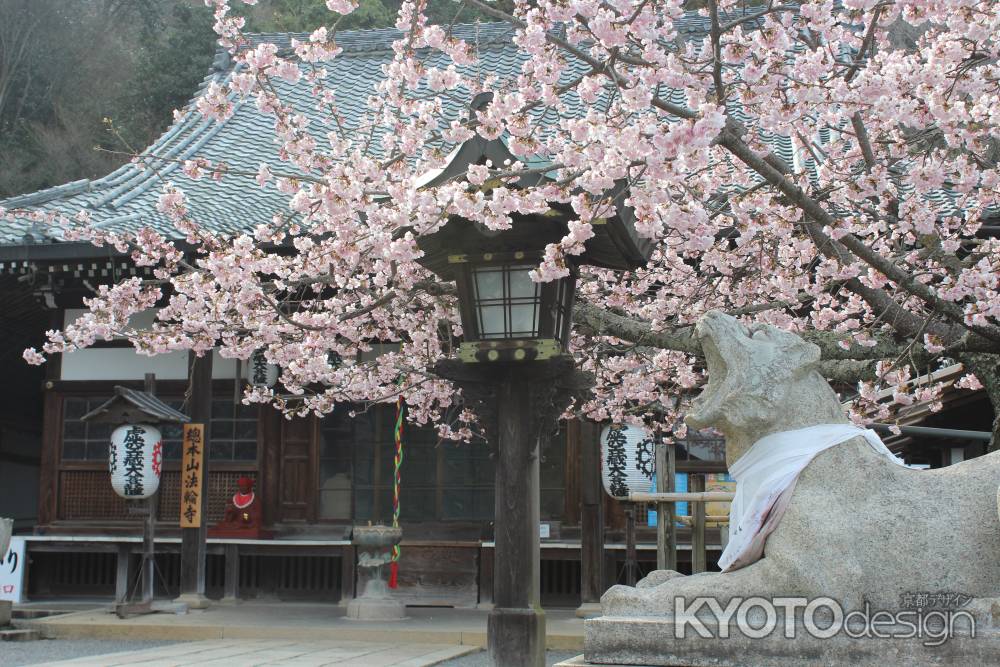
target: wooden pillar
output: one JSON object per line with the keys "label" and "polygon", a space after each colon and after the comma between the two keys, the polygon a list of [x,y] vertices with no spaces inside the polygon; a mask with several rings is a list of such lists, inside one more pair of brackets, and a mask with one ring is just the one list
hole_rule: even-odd
{"label": "wooden pillar", "polygon": [[[707,567],[705,532],[705,502],[692,502],[692,574],[705,572]],[[689,474],[689,492],[705,492],[705,474]]]}
{"label": "wooden pillar", "polygon": [[[155,558],[155,526],[159,495],[159,488],[156,493],[146,500],[146,511],[143,523],[143,543],[141,572],[142,584],[141,589],[143,602],[149,602],[153,600],[154,594]],[[155,396],[156,390],[155,373],[146,373],[144,377],[144,391]]]}
{"label": "wooden pillar", "polygon": [[581,509],[580,519],[581,535],[581,605],[576,614],[582,617],[600,614],[600,599],[605,589],[604,582],[604,534],[603,493],[601,477],[600,445],[599,441],[600,429],[599,425],[592,422],[580,421],[579,426],[580,475],[581,485],[580,501]]}
{"label": "wooden pillar", "polygon": [[484,548],[480,548],[479,587],[478,603],[477,608],[487,610],[493,609],[494,605],[494,575],[493,577],[495,548]]}
{"label": "wooden pillar", "polygon": [[356,549],[353,545],[343,546],[341,552],[341,593],[340,606],[346,606],[349,602],[355,598],[356,590]]}
{"label": "wooden pillar", "polygon": [[532,405],[532,384],[510,372],[497,387],[497,447],[499,452],[496,473],[494,592],[494,608],[488,616],[488,649],[491,662],[495,667],[545,667],[545,615],[540,605],[540,558],[539,525],[540,518],[539,443],[534,416],[540,406]]}
{"label": "wooden pillar", "polygon": [[226,544],[224,548],[225,559],[224,572],[224,591],[223,600],[229,602],[236,602],[239,597],[239,585],[240,567],[239,544]]}
{"label": "wooden pillar", "polygon": [[128,543],[122,543],[117,545],[116,584],[115,598],[117,603],[122,604],[126,603],[130,592],[130,587],[132,579],[132,574],[130,565],[131,559],[131,550]]}
{"label": "wooden pillar", "polygon": [[462,389],[466,404],[476,411],[497,454],[494,529],[493,607],[488,617],[488,650],[490,663],[496,667],[545,667],[545,615],[540,605],[540,498],[539,459],[541,439],[554,431],[559,416],[575,395],[579,395],[593,381],[588,375],[575,371],[571,358],[560,357],[543,362],[503,364],[468,364],[459,360],[441,360],[435,367],[436,373],[457,383]]}
{"label": "wooden pillar", "polygon": [[277,410],[266,404],[258,407],[258,449],[260,453],[261,468],[259,472],[260,480],[257,485],[263,504],[263,523],[269,526],[280,520],[280,480],[281,424],[282,418]]}
{"label": "wooden pillar", "polygon": [[[677,570],[676,532],[675,502],[657,504],[657,569],[664,570]],[[656,444],[655,461],[657,492],[673,492],[675,485],[676,461],[676,450],[675,445],[660,442]]]}
{"label": "wooden pillar", "polygon": [[563,520],[564,524],[569,526],[580,525],[582,508],[582,495],[581,486],[583,466],[581,460],[581,448],[585,446],[581,441],[582,429],[580,420],[572,419],[565,424],[565,449],[562,453],[564,464],[564,499]]}
{"label": "wooden pillar", "polygon": [[208,477],[209,473],[212,388],[212,356],[210,352],[199,358],[191,351],[189,358],[191,390],[189,408],[192,423],[200,423],[205,425],[203,437],[204,456],[202,465],[201,524],[199,528],[185,528],[181,530],[182,535],[180,577],[180,601],[193,608],[203,608],[208,606],[208,600],[205,596],[206,562],[206,547],[208,496]]}
{"label": "wooden pillar", "polygon": [[636,533],[635,504],[631,502],[627,504],[625,511],[626,521],[626,534],[625,541],[626,545],[625,564],[626,585],[631,586],[635,586],[638,578],[638,570],[636,544]]}
{"label": "wooden pillar", "polygon": [[[39,468],[39,492],[37,514],[38,524],[42,526],[49,525],[58,518],[58,494],[60,482],[58,469],[61,456],[63,425],[63,412],[62,397],[54,391],[55,382],[61,380],[61,353],[48,355],[48,359],[44,366],[45,378],[44,382],[43,419]],[[50,329],[62,330],[64,326],[64,311],[60,308],[49,310],[49,319]]]}

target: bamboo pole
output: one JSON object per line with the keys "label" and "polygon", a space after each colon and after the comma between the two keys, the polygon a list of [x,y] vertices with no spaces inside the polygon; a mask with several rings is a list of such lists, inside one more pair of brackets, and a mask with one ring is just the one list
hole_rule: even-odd
{"label": "bamboo pole", "polygon": [[[706,525],[713,524],[725,524],[729,522],[729,517],[726,515],[707,515],[705,518]],[[676,519],[686,525],[692,525],[692,518],[689,516],[680,516]]]}
{"label": "bamboo pole", "polygon": [[728,502],[733,500],[736,495],[732,492],[715,491],[707,492],[679,492],[665,493],[635,492],[629,493],[628,497],[623,499],[631,502],[642,503],[669,502],[693,502],[697,503],[712,502]]}

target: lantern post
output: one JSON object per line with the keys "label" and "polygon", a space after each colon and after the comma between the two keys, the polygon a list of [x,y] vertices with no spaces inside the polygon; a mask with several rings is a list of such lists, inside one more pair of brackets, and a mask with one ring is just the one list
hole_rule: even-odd
{"label": "lantern post", "polygon": [[[607,194],[614,216],[598,221],[583,253],[570,259],[566,275],[544,284],[533,281],[528,273],[539,264],[547,245],[563,239],[575,214],[569,206],[553,203],[547,213],[514,216],[509,230],[489,230],[470,220],[452,217],[433,234],[418,237],[423,265],[443,280],[456,282],[463,334],[457,357],[437,362],[435,373],[461,387],[465,403],[476,413],[490,443],[496,463],[494,542],[494,606],[488,618],[488,649],[491,663],[499,667],[542,667],[545,663],[545,616],[540,603],[540,552],[539,461],[542,444],[557,430],[558,419],[574,397],[585,396],[593,382],[591,376],[576,370],[568,347],[578,268],[587,264],[620,271],[637,268],[648,260],[653,245],[636,234],[630,209],[623,205],[628,192],[623,183]],[[424,185],[430,188],[460,177],[473,164],[509,164],[517,161],[500,138],[490,141],[476,136],[454,150],[447,165]],[[549,178],[536,170],[504,186],[523,187],[536,185]],[[471,106],[473,110],[489,101],[478,96]],[[501,185],[487,180],[483,189]]]}
{"label": "lantern post", "polygon": [[115,396],[81,418],[81,421],[117,425],[111,436],[109,452],[109,468],[112,486],[116,493],[127,501],[138,503],[143,515],[143,552],[140,570],[141,600],[136,604],[129,604],[129,590],[126,586],[125,599],[118,601],[117,613],[121,616],[152,611],[155,562],[154,558],[156,507],[162,464],[162,438],[158,426],[165,424],[187,423],[188,418],[154,396],[156,376],[147,373],[145,380],[145,391],[137,391],[121,386],[115,386]]}

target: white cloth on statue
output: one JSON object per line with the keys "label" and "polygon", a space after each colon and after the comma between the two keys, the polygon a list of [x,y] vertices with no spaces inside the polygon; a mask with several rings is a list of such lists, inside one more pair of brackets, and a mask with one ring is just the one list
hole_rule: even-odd
{"label": "white cloth on statue", "polygon": [[719,560],[719,567],[724,572],[732,571],[746,566],[760,559],[767,539],[777,526],[791,497],[799,474],[822,451],[861,435],[875,451],[897,464],[906,465],[897,456],[890,452],[875,432],[845,422],[844,424],[823,424],[796,430],[774,433],[758,440],[731,466],[730,475],[736,482],[735,497],[731,505],[729,519],[729,541]]}

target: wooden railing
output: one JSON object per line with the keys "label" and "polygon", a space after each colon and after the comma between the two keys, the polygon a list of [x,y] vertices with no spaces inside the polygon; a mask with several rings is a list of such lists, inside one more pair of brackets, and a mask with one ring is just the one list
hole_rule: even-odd
{"label": "wooden railing", "polygon": [[[704,572],[707,568],[707,550],[705,536],[706,526],[710,524],[720,527],[720,539],[724,549],[728,540],[728,516],[705,516],[705,502],[731,502],[735,496],[733,492],[715,491],[705,491],[705,478],[703,474],[689,473],[689,492],[677,492],[673,489],[676,471],[674,447],[661,443],[656,446],[655,455],[656,470],[666,472],[657,474],[657,492],[634,492],[629,494],[628,499],[631,503],[655,503],[657,507],[657,569],[677,570],[677,554],[676,525],[678,521],[691,526],[692,556],[692,573]],[[678,501],[691,503],[692,511],[690,517],[676,517],[675,505]],[[634,554],[634,526],[630,526],[626,531],[626,554]],[[632,517],[634,513],[627,510],[627,517]]]}

